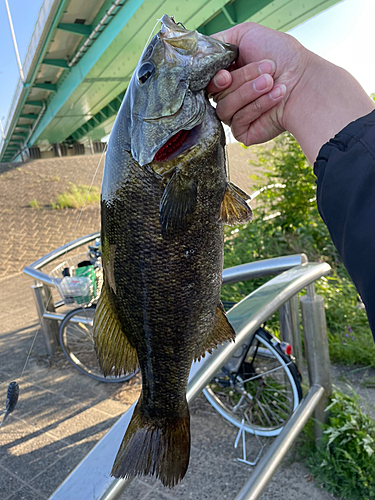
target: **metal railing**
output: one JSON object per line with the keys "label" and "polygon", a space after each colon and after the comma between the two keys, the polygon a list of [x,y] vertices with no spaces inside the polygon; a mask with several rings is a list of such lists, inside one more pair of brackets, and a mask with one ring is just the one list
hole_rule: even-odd
{"label": "metal railing", "polygon": [[[64,315],[56,313],[56,308],[63,304],[60,302],[54,303],[52,299],[52,289],[55,288],[55,283],[49,275],[41,271],[42,268],[61,257],[65,257],[70,252],[86,244],[100,236],[100,232],[94,232],[64,245],[46,255],[24,268],[23,272],[35,280],[35,284],[32,287],[36,307],[48,354],[53,355],[58,345],[58,322],[64,318]],[[250,263],[234,267],[223,271],[223,284],[233,283],[237,281],[250,279],[261,276],[266,276],[278,274],[292,267],[308,261],[304,254],[298,254]]]}
{"label": "metal railing", "polygon": [[56,308],[64,304],[62,301],[54,303],[52,296],[52,291],[55,287],[55,283],[49,275],[41,271],[42,268],[61,257],[65,257],[67,253],[72,251],[92,241],[100,235],[98,231],[75,240],[53,251],[24,268],[23,272],[35,280],[35,284],[31,287],[34,297],[35,303],[39,318],[41,331],[43,335],[47,352],[50,356],[54,354],[58,345],[58,322],[64,318],[64,315],[56,313]]}
{"label": "metal railing", "polygon": [[[289,421],[256,468],[250,479],[238,496],[236,500],[254,500],[258,498],[308,418],[314,410],[316,419],[323,420],[323,410],[331,391],[330,367],[326,334],[324,309],[322,299],[314,294],[314,281],[329,273],[330,268],[328,264],[307,263],[306,255],[301,254],[245,264],[223,271],[223,285],[262,276],[277,275],[247,297],[227,314],[236,332],[236,342],[219,347],[215,352],[192,365],[187,390],[187,399],[190,404],[238,349],[238,344],[244,343],[271,315],[278,311],[287,311],[289,318],[296,315],[296,295],[306,287],[308,294],[300,299],[302,313],[307,361],[311,388]],[[133,413],[135,403],[119,420],[51,496],[51,500],[91,498],[99,500],[116,500],[134,478],[122,479],[114,479],[109,475],[117,450],[118,444],[122,439]],[[44,309],[54,282],[40,269],[66,253],[95,239],[100,233],[92,233],[54,251],[25,268],[24,272],[39,282],[33,286],[36,297],[44,300],[36,300],[38,311],[47,333],[51,337],[48,331],[53,321],[55,327],[62,316],[53,311]],[[285,335],[290,334],[296,336],[295,325],[290,321],[290,327],[283,327]],[[318,429],[315,437],[319,437]]]}

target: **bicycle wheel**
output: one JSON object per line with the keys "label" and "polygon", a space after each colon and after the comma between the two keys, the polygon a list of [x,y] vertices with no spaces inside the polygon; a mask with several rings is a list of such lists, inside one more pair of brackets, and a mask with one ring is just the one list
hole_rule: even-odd
{"label": "bicycle wheel", "polygon": [[134,376],[139,370],[118,377],[109,375],[105,378],[99,366],[94,346],[93,333],[92,325],[95,313],[95,306],[87,308],[78,308],[73,310],[66,315],[60,326],[59,333],[59,338],[60,344],[65,355],[73,366],[86,375],[94,379],[104,382],[123,382],[128,380]]}
{"label": "bicycle wheel", "polygon": [[203,391],[204,395],[212,406],[228,421],[239,428],[243,425],[245,431],[262,436],[275,436],[279,434],[286,423],[297,407],[302,397],[302,393],[297,369],[289,356],[283,354],[280,348],[274,346],[271,341],[272,337],[263,330],[259,330],[254,336],[245,359],[238,374],[232,374],[224,368]]}

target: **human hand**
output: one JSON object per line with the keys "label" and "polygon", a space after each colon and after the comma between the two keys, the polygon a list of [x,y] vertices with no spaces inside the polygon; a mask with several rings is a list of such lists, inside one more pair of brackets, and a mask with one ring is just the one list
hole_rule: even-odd
{"label": "human hand", "polygon": [[[216,111],[220,119],[231,126],[232,132],[236,139],[247,145],[268,141],[287,129],[294,135],[311,164],[314,162],[321,147],[351,121],[371,112],[375,105],[356,80],[345,70],[309,51],[290,35],[253,23],[243,23],[213,36],[219,40],[237,45],[239,49],[239,57],[229,71],[220,71],[207,86],[207,91],[212,94],[217,103]],[[273,86],[269,86],[262,92],[254,93],[254,80],[258,75],[254,73],[255,61],[274,61],[276,68],[272,74]]]}
{"label": "human hand", "polygon": [[215,34],[214,37],[223,41],[237,45],[239,49],[239,56],[232,71],[220,71],[210,83],[207,89],[217,103],[216,111],[220,119],[232,128],[232,132],[236,139],[248,146],[249,145],[267,141],[277,136],[286,129],[283,118],[286,104],[291,93],[300,79],[309,60],[308,53],[295,39],[285,34],[254,23],[244,23],[223,32]]}

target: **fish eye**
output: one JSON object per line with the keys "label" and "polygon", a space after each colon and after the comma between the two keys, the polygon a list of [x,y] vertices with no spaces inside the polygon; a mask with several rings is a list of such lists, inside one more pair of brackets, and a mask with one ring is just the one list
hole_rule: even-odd
{"label": "fish eye", "polygon": [[142,84],[144,84],[152,74],[154,70],[154,66],[151,62],[147,62],[142,65],[138,71],[138,81]]}

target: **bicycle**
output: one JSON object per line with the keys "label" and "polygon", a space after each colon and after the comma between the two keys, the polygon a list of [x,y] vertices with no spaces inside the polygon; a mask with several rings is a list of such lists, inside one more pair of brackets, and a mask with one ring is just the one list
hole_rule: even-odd
{"label": "bicycle", "polygon": [[75,304],[80,306],[68,312],[61,322],[59,329],[59,341],[64,354],[72,365],[82,373],[96,380],[103,382],[124,382],[130,380],[139,370],[119,376],[110,375],[104,377],[98,362],[95,350],[93,335],[93,322],[95,314],[97,300],[100,294],[103,276],[101,262],[100,239],[97,239],[93,245],[89,245],[88,252],[66,260],[54,269],[50,274],[62,298],[65,305]]}
{"label": "bicycle", "polygon": [[223,418],[238,428],[251,434],[269,437],[278,435],[302,399],[301,376],[291,354],[290,345],[279,341],[263,328],[259,328],[248,340],[245,344],[241,345],[233,357],[228,361],[203,392],[208,401]]}

